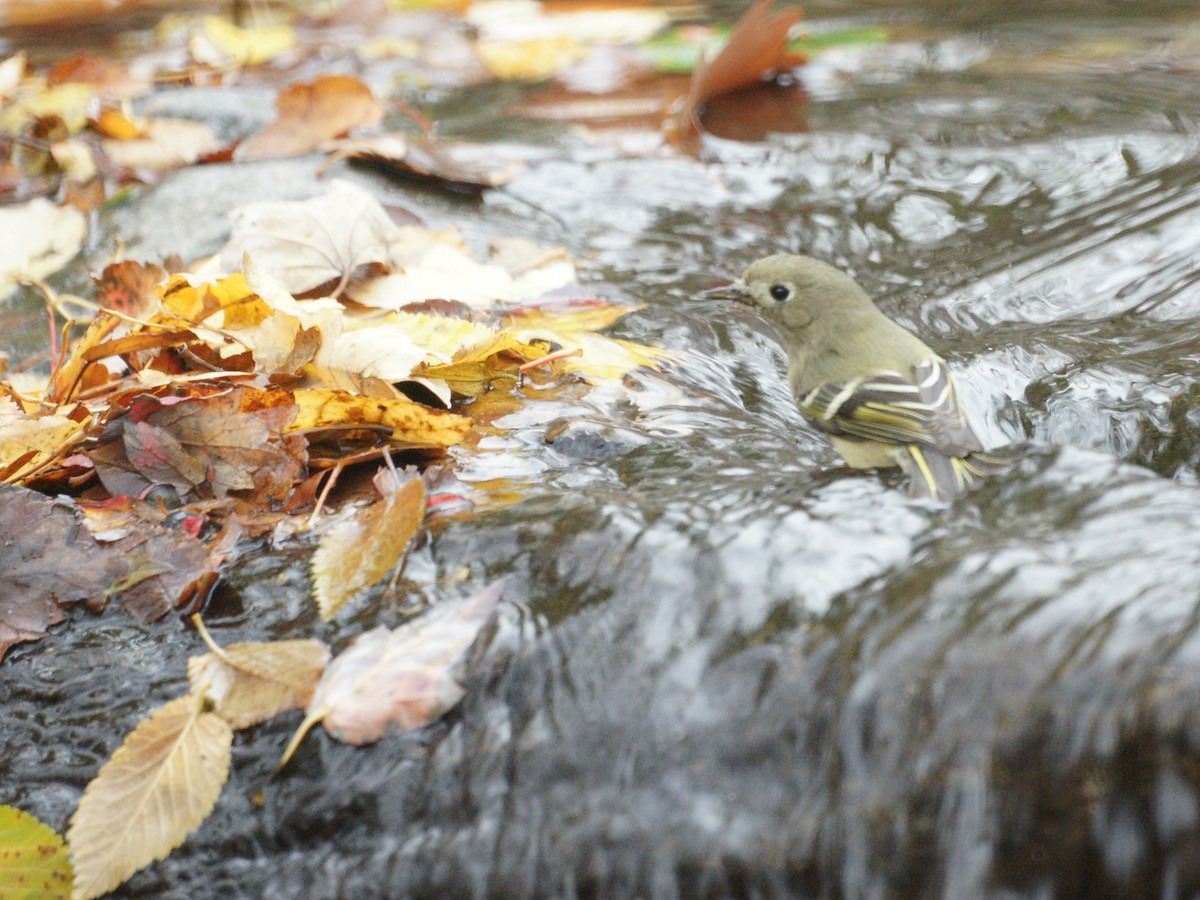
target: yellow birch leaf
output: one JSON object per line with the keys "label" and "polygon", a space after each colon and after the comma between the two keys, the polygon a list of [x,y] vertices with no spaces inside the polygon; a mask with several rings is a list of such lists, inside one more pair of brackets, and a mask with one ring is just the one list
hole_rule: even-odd
{"label": "yellow birch leaf", "polygon": [[477,42],[476,50],[486,67],[498,78],[504,80],[541,80],[551,77],[587,55],[588,50],[570,36],[561,35],[525,41],[506,41],[482,40]]}
{"label": "yellow birch leaf", "polygon": [[327,622],[354,595],[379,581],[397,564],[425,516],[425,496],[421,478],[412,478],[399,488],[365,510],[336,524],[325,533],[313,557],[311,566],[315,593],[321,618]]}
{"label": "yellow birch leaf", "polygon": [[136,871],[172,852],[208,816],[217,800],[229,771],[233,731],[224,719],[204,709],[204,698],[190,695],[167,703],[142,721],[89,784],[72,819],[67,838],[75,868],[75,900],[98,897],[112,890]]}
{"label": "yellow birch leaf", "polygon": [[576,372],[592,383],[618,381],[635,368],[644,367],[657,370],[664,363],[676,358],[671,351],[593,333],[625,315],[642,308],[638,306],[597,304],[580,308],[560,311],[524,310],[509,317],[507,323],[522,342],[543,341],[553,349],[580,350],[580,355],[557,360],[554,365],[564,371]]}
{"label": "yellow birch leaf", "polygon": [[470,431],[472,423],[469,418],[429,408],[403,397],[390,399],[359,396],[336,390],[301,389],[294,391],[294,399],[300,409],[289,431],[308,431],[334,426],[359,425],[382,425],[392,429],[391,443],[411,447],[447,447],[460,441]]}
{"label": "yellow birch leaf", "polygon": [[320,641],[309,639],[283,641],[236,643],[222,649],[213,643],[197,617],[197,625],[213,652],[188,659],[188,675],[193,693],[203,692],[206,699],[213,704],[213,711],[236,729],[246,728],[286,711],[306,707],[330,657],[329,649]]}
{"label": "yellow birch leaf", "polygon": [[64,900],[71,895],[72,875],[70,861],[61,837],[52,829],[33,816],[11,806],[0,805],[0,896],[9,900]]}

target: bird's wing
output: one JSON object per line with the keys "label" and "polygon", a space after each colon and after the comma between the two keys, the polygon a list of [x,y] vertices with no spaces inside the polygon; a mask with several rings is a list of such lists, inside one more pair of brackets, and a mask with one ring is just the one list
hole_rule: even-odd
{"label": "bird's wing", "polygon": [[846,438],[927,447],[951,456],[963,456],[983,448],[966,421],[952,376],[944,360],[932,357],[912,367],[911,373],[883,371],[842,384],[824,383],[812,390],[799,401],[800,410],[807,419],[823,430]]}

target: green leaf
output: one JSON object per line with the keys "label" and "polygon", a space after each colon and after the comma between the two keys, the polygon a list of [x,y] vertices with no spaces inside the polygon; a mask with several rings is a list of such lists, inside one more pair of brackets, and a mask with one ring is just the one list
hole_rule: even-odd
{"label": "green leaf", "polygon": [[56,900],[70,897],[72,889],[72,868],[63,840],[56,832],[31,815],[11,806],[0,805],[0,896],[9,900]]}

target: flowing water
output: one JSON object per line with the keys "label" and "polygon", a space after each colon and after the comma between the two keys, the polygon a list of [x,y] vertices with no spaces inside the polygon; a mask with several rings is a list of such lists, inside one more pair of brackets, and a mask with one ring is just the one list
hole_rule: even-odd
{"label": "flowing water", "polygon": [[[700,159],[624,159],[537,126],[539,162],[509,188],[475,205],[373,180],[373,189],[437,222],[466,220],[470,235],[517,233],[564,245],[584,262],[585,282],[608,299],[646,304],[615,331],[679,353],[669,369],[589,392],[572,385],[537,391],[501,420],[510,436],[456,457],[462,478],[520,500],[483,514],[435,521],[395,592],[381,592],[322,627],[308,601],[307,545],[245,555],[214,598],[208,624],[219,641],[322,635],[337,648],[418,598],[454,597],[503,574],[511,576],[496,629],[476,650],[465,701],[441,723],[358,750],[314,733],[282,776],[273,767],[298,717],[283,717],[237,735],[232,774],[214,813],[181,849],[129,882],[120,895],[176,897],[1186,897],[1200,893],[1200,196],[1200,20],[1182,4],[1086,4],[1075,11],[1011,4],[932,7],[925,19],[898,17],[894,7],[826,5],[812,11],[893,23],[905,42],[816,59],[798,85],[751,93],[733,107],[774,106],[777,125],[750,134],[730,110],[714,110],[713,130]],[[1019,465],[945,509],[907,501],[897,478],[847,470],[793,408],[774,337],[747,311],[696,299],[761,254],[809,252],[848,268],[888,312],[948,358],[985,444],[1028,443]],[[0,739],[0,796],[61,828],[87,781],[152,705],[181,693],[195,637],[175,620],[137,627],[115,610],[99,618],[80,611],[59,635],[15,650],[0,669],[6,708]],[[224,239],[224,210],[259,195],[306,196],[321,190],[305,160],[262,168],[213,166],[181,173],[104,223],[139,253],[210,251]],[[487,97],[450,100],[465,130],[514,129]]]}

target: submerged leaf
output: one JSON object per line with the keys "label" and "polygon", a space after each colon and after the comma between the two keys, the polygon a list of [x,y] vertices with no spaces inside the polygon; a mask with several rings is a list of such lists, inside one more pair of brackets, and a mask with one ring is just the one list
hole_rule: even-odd
{"label": "submerged leaf", "polygon": [[210,814],[228,774],[233,733],[228,723],[215,714],[204,711],[204,698],[189,695],[165,704],[140,723],[86,789],[67,833],[76,877],[75,896],[81,900],[101,896],[126,880],[131,874],[172,852]]}
{"label": "submerged leaf", "polygon": [[0,805],[0,897],[13,900],[64,900],[71,895],[72,871],[69,857],[61,837],[52,829],[33,816],[11,806]]}
{"label": "submerged leaf", "polygon": [[365,510],[332,526],[324,535],[312,559],[314,592],[322,619],[328,621],[353,596],[382,579],[399,561],[423,520],[425,509],[425,496],[421,478],[412,478],[397,490],[389,487],[383,498]]}
{"label": "submerged leaf", "polygon": [[419,727],[436,719],[457,704],[464,694],[456,672],[465,654],[494,613],[503,592],[503,582],[490,585],[466,600],[444,602],[416,619],[392,631],[382,626],[362,635],[329,665],[308,708],[306,717],[279,764],[284,766],[305,734],[319,721],[333,737],[356,746],[376,741],[388,734]]}

